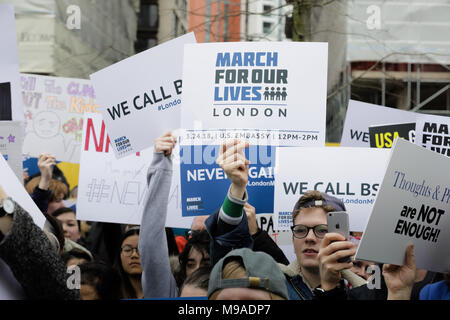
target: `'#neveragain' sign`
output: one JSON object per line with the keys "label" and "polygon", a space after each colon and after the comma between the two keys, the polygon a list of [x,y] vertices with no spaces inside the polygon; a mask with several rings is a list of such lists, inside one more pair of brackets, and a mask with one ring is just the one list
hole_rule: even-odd
{"label": "'#neveragain' sign", "polygon": [[153,145],[153,141],[163,133],[180,128],[180,109],[184,104],[181,97],[182,87],[182,66],[183,48],[185,44],[196,42],[194,34],[190,33],[169,41],[128,58],[95,73],[90,76],[95,88],[101,108],[100,109],[111,137],[112,147],[117,159],[140,151]]}
{"label": "'#neveragain' sign", "polygon": [[[141,209],[147,188],[147,172],[153,157],[153,148],[148,148],[140,152],[122,159],[116,159],[111,149],[111,142],[100,114],[86,114],[84,119],[85,125],[83,129],[83,143],[81,153],[77,206],[77,219],[83,220],[129,224],[141,224]],[[190,228],[191,220],[181,218],[179,186],[179,173],[175,170],[179,167],[174,165],[174,170],[168,205],[168,214],[166,226],[182,228]]]}
{"label": "'#neveragain' sign", "polygon": [[316,190],[329,194],[343,201],[348,212],[351,231],[360,231],[364,230],[379,188],[386,166],[390,151],[386,149],[366,148],[326,147],[322,148],[278,148],[275,172],[275,186],[274,225],[276,230],[288,230],[292,224],[292,212],[295,204],[306,191]]}
{"label": "'#neveragain' sign", "polygon": [[357,251],[355,259],[400,265],[404,263],[405,249],[409,243],[413,243],[417,268],[438,272],[447,272],[450,268],[450,235],[447,231],[450,227],[450,159],[402,139],[397,139],[393,148],[387,169],[365,231]]}

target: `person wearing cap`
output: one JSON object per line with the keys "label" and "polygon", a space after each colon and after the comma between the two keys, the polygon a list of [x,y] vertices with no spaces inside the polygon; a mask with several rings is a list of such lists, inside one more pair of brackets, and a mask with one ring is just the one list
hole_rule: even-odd
{"label": "person wearing cap", "polygon": [[[316,191],[309,191],[298,200],[294,207],[292,220],[294,225],[291,228],[294,249],[297,259],[287,266],[280,264],[279,265],[286,277],[288,291],[290,300],[309,300],[313,299],[315,288],[321,288],[322,282],[330,277],[335,277],[339,278],[338,282],[343,286],[341,279],[343,275],[354,287],[364,284],[365,280],[346,269],[351,269],[351,263],[343,264],[336,263],[339,258],[335,254],[347,256],[352,256],[356,253],[353,243],[340,238],[335,238],[341,235],[334,233],[327,234],[328,230],[327,225],[327,212],[336,211],[346,211],[345,207],[341,200],[327,194]],[[320,264],[319,255],[322,246],[322,242],[325,237],[331,237],[335,240],[340,240],[339,243],[333,244],[333,247],[324,246],[330,250],[323,252],[323,265]],[[321,266],[327,270],[321,273]]]}
{"label": "person wearing cap", "polygon": [[285,278],[274,259],[266,253],[260,252],[255,252],[247,248],[232,250],[215,265],[210,275],[208,290],[208,298],[211,300],[286,300],[289,298],[286,286]]}

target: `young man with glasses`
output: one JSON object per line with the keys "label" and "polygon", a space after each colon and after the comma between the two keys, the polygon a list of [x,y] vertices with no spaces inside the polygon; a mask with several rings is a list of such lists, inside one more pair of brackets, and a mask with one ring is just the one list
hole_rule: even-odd
{"label": "young man with glasses", "polygon": [[[286,277],[289,296],[290,300],[312,300],[314,293],[320,294],[320,290],[315,289],[327,284],[328,278],[341,277],[341,271],[351,268],[351,263],[339,263],[337,260],[342,256],[354,256],[355,250],[353,243],[346,241],[341,241],[333,245],[336,247],[329,250],[322,250],[322,265],[320,265],[319,253],[322,246],[322,242],[328,231],[327,224],[327,213],[333,211],[346,211],[345,206],[340,200],[336,198],[318,191],[310,191],[301,197],[295,205],[293,212],[293,225],[291,228],[293,235],[293,241],[294,249],[297,259],[287,266],[279,264]],[[350,272],[346,272],[346,276],[347,280],[356,285],[361,285],[364,281]],[[330,249],[327,245],[325,249]]]}

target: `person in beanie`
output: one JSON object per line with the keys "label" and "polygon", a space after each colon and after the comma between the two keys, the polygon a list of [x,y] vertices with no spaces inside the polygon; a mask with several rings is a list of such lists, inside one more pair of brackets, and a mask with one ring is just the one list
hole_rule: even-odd
{"label": "person in beanie", "polygon": [[[313,290],[321,285],[321,276],[319,266],[319,252],[323,240],[328,231],[327,224],[327,213],[333,211],[346,211],[345,205],[338,199],[327,194],[316,191],[309,191],[302,196],[297,202],[294,207],[292,219],[293,223],[291,229],[293,234],[292,237],[294,248],[297,259],[287,266],[279,263],[279,266],[285,275],[290,300],[310,300],[314,297]],[[350,271],[351,262],[344,269],[341,275],[355,287],[365,284],[365,280]],[[349,241],[339,241],[340,250],[352,257],[355,253],[355,248],[353,243]]]}
{"label": "person in beanie", "polygon": [[215,265],[211,273],[208,288],[208,298],[211,300],[288,300],[288,295],[285,279],[283,274],[272,257],[265,253],[261,252],[255,252],[247,248],[232,250]]}

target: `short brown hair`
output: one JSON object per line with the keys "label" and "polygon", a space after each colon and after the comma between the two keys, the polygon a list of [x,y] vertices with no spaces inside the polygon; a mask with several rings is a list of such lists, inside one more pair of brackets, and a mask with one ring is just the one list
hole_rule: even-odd
{"label": "short brown hair", "polygon": [[305,207],[304,204],[305,204],[312,201],[325,201],[325,199],[322,194],[321,192],[315,190],[313,191],[309,191],[300,197],[295,206],[295,208],[299,208],[299,209],[294,210],[292,214],[292,222],[293,224],[295,220],[298,215],[303,208],[308,208],[312,207],[317,208],[321,208],[327,213],[336,210],[330,205],[317,205],[319,206],[313,205],[314,206],[309,205]]}

